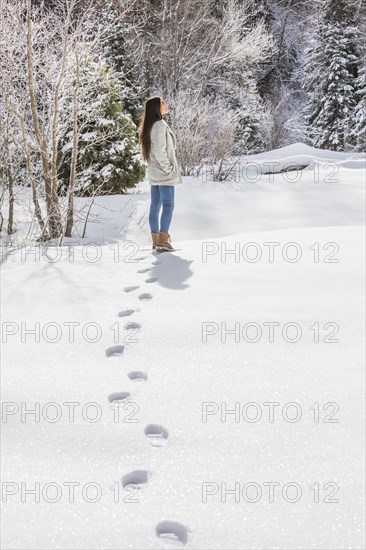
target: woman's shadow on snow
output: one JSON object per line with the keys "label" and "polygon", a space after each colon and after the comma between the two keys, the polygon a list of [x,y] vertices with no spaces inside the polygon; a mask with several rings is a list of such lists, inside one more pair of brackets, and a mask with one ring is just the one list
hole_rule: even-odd
{"label": "woman's shadow on snow", "polygon": [[158,284],[166,288],[181,290],[190,287],[185,282],[191,277],[193,273],[190,266],[194,260],[189,261],[181,258],[168,252],[164,252],[159,255],[156,263],[151,270],[152,276],[156,277]]}

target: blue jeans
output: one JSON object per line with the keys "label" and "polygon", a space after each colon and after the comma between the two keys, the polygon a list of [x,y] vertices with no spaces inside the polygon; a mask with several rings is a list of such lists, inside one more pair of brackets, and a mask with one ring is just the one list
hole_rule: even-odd
{"label": "blue jeans", "polygon": [[149,219],[150,228],[152,233],[159,233],[159,214],[162,205],[162,212],[160,222],[160,231],[163,232],[168,233],[174,208],[174,185],[151,185],[151,201]]}

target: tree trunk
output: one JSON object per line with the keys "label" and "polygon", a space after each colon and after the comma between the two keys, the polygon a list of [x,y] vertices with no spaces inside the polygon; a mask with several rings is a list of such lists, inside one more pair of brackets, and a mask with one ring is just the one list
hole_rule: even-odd
{"label": "tree trunk", "polygon": [[31,20],[32,10],[31,0],[27,0],[27,56],[28,78],[28,88],[30,97],[32,117],[33,121],[36,139],[40,149],[45,187],[45,193],[49,232],[49,237],[54,238],[62,235],[62,223],[59,202],[57,192],[52,184],[51,167],[51,163],[47,149],[47,145],[45,137],[42,133],[37,110],[35,88],[33,70],[33,56],[32,33],[32,24]]}
{"label": "tree trunk", "polygon": [[80,60],[77,50],[75,54],[76,66],[76,76],[74,89],[73,114],[73,142],[70,174],[68,198],[67,217],[65,235],[67,237],[71,237],[73,225],[74,205],[74,197],[76,181],[76,169],[78,153],[78,144],[79,140],[78,127],[78,112],[79,108],[78,103],[78,97],[80,81]]}
{"label": "tree trunk", "polygon": [[13,182],[13,178],[9,159],[8,157],[7,162],[7,168],[6,168],[8,180],[9,205],[8,214],[8,222],[7,233],[10,235],[14,233],[14,203]]}

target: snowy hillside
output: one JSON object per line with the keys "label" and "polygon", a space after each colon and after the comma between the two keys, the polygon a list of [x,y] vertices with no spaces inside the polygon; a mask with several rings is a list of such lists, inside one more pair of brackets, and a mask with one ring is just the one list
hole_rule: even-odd
{"label": "snowy hillside", "polygon": [[[86,238],[66,240],[62,249],[20,248],[3,247],[2,285],[3,335],[2,418],[3,460],[2,467],[3,547],[9,549],[157,549],[161,548],[218,549],[363,549],[363,500],[364,294],[365,154],[325,152],[298,144],[268,153],[240,159],[241,175],[236,181],[219,183],[192,177],[176,188],[176,204],[170,233],[176,252],[157,255],[151,252],[148,227],[149,185],[145,180],[134,194],[96,198]],[[300,172],[274,173],[296,164],[306,168]]]}

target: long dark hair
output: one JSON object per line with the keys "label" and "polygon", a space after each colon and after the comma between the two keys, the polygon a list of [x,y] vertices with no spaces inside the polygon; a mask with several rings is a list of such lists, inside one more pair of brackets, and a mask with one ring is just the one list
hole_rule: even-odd
{"label": "long dark hair", "polygon": [[153,125],[156,121],[162,119],[161,110],[161,96],[155,96],[146,100],[143,113],[141,117],[139,129],[139,143],[141,147],[142,158],[146,161],[149,160],[151,145],[150,133]]}

